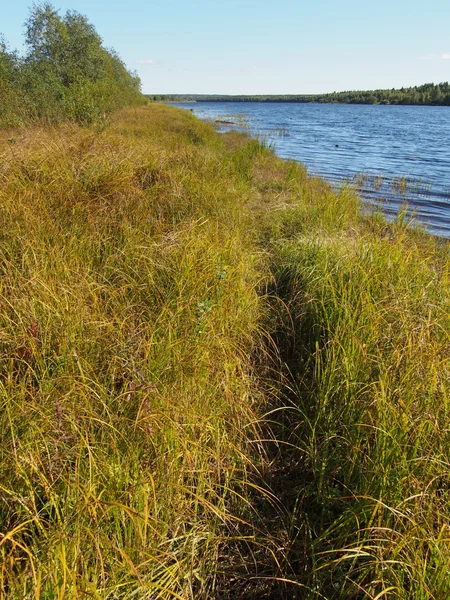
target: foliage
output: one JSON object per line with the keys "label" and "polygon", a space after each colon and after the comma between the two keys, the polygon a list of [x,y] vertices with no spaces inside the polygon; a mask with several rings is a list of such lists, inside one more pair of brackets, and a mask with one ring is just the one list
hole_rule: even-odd
{"label": "foliage", "polygon": [[50,122],[57,122],[67,118],[86,124],[105,117],[113,109],[143,101],[140,91],[140,82],[136,75],[129,73],[116,53],[103,47],[101,38],[85,17],[74,11],[68,11],[63,18],[49,3],[34,5],[26,24],[26,55],[22,57],[8,51],[4,43],[0,49],[0,93],[5,100],[0,111],[0,124],[11,125],[32,119],[43,119]]}
{"label": "foliage", "polygon": [[171,101],[232,102],[278,102],[311,103],[344,103],[367,104],[431,105],[450,105],[450,87],[448,81],[437,84],[430,83],[415,87],[396,89],[387,89],[368,91],[354,91],[336,92],[325,94],[293,95],[241,95],[237,96],[221,95],[178,95],[148,96],[155,101]]}

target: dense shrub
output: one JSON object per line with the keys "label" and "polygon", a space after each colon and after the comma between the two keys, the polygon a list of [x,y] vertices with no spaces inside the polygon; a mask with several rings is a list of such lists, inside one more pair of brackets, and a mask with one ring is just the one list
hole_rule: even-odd
{"label": "dense shrub", "polygon": [[137,75],[129,72],[115,51],[103,47],[101,37],[84,16],[74,11],[68,11],[62,18],[51,4],[34,5],[26,24],[25,40],[27,49],[25,56],[19,56],[17,52],[10,50],[4,39],[0,37],[0,125],[7,126],[37,119],[53,122],[69,119],[85,124],[104,118],[111,110],[145,101],[140,92],[140,81]]}

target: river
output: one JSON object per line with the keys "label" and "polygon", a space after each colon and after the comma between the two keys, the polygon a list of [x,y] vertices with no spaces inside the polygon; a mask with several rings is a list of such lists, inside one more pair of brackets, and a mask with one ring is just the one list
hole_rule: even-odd
{"label": "river", "polygon": [[178,106],[192,110],[199,118],[212,120],[220,130],[241,129],[267,140],[274,148],[278,156],[303,162],[310,174],[319,175],[336,185],[349,184],[355,186],[366,203],[380,205],[388,217],[396,214],[400,206],[406,203],[418,221],[426,226],[429,232],[450,239],[450,107],[370,105],[272,103],[244,102],[199,102],[195,103],[177,103]]}

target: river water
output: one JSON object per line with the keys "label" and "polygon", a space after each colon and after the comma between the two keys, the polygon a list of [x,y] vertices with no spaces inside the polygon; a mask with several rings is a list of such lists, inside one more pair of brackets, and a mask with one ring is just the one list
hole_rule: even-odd
{"label": "river water", "polygon": [[280,157],[299,161],[305,165],[310,174],[319,175],[337,185],[348,183],[356,187],[367,203],[380,205],[387,216],[395,215],[401,205],[406,203],[415,216],[431,233],[450,239],[450,107],[370,105],[271,103],[238,102],[234,103],[199,102],[177,104],[193,111],[199,118],[212,120],[220,130],[241,129],[267,140]]}

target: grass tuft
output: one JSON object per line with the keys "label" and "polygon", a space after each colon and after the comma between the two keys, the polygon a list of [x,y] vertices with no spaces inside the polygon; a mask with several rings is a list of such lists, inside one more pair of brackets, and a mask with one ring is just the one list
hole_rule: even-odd
{"label": "grass tuft", "polygon": [[358,197],[350,188],[335,192],[326,182],[308,177],[303,166],[276,158],[266,144],[232,131],[221,136],[186,112],[156,104],[115,113],[103,127],[63,124],[55,128],[26,128],[5,131],[0,137],[0,535],[0,591],[6,599],[80,598],[349,598],[447,598],[449,562],[449,313],[449,245],[412,228],[406,209],[390,224],[380,214],[360,215]]}

